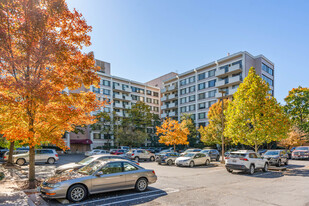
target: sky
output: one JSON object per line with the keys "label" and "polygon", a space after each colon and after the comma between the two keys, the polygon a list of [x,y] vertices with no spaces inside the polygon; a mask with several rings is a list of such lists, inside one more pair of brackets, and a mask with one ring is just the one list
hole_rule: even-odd
{"label": "sky", "polygon": [[82,13],[88,24],[92,26],[91,39],[92,45],[84,50],[86,52],[93,51],[96,59],[102,60],[111,63],[111,71],[113,75],[141,82],[145,82],[170,72],[181,73],[224,57],[229,53],[231,54],[241,51],[247,51],[255,56],[262,54],[275,64],[275,96],[279,102],[284,103],[284,98],[288,95],[288,91],[298,86],[309,87],[309,67],[306,62],[309,58],[309,1],[305,0],[294,1],[290,0],[262,0],[258,1],[248,0],[220,0],[216,1],[200,0],[67,0],[69,7]]}

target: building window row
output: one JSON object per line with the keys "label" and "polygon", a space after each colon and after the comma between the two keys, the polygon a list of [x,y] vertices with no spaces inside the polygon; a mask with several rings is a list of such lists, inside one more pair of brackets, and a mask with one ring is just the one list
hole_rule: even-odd
{"label": "building window row", "polygon": [[132,92],[134,92],[144,94],[145,92],[145,90],[137,87],[131,86]]}
{"label": "building window row", "polygon": [[180,86],[182,86],[195,82],[195,76],[191,76],[193,77],[190,77],[186,79],[181,80],[180,82]]}
{"label": "building window row", "polygon": [[215,87],[216,79],[210,81],[206,82],[205,82],[198,84],[198,90],[201,90],[207,88]]}
{"label": "building window row", "polygon": [[215,76],[215,71],[217,70],[214,69],[212,70],[210,70],[210,71],[198,74],[198,80],[202,80],[206,78],[208,78],[214,76]]}
{"label": "building window row", "polygon": [[266,65],[267,64],[262,63],[262,70],[263,70],[269,74],[273,76],[274,76],[274,72],[273,69]]}
{"label": "building window row", "polygon": [[198,94],[198,100],[200,100],[208,98],[215,97],[217,90],[214,90],[210,91]]}
{"label": "building window row", "polygon": [[262,75],[262,79],[266,81],[265,82],[269,84],[271,86],[273,86],[273,80],[268,77],[264,75]]}
{"label": "building window row", "polygon": [[205,109],[209,108],[218,101],[214,100],[212,101],[211,101],[200,103],[198,105],[198,109]]}
{"label": "building window row", "polygon": [[110,87],[111,83],[111,82],[107,80],[101,79],[101,85]]}

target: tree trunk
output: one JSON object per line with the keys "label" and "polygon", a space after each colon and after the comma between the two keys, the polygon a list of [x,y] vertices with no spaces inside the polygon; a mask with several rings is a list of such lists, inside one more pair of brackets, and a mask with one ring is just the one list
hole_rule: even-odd
{"label": "tree trunk", "polygon": [[176,152],[175,145],[174,143],[174,152]]}
{"label": "tree trunk", "polygon": [[29,180],[28,178],[29,182],[29,189],[34,189],[35,187],[35,148],[34,146],[30,146],[29,153]]}
{"label": "tree trunk", "polygon": [[258,151],[258,147],[256,143],[255,145],[255,151],[257,154]]}
{"label": "tree trunk", "polygon": [[16,142],[13,141],[11,142],[10,143],[9,153],[7,165],[13,165],[13,158],[14,144]]}

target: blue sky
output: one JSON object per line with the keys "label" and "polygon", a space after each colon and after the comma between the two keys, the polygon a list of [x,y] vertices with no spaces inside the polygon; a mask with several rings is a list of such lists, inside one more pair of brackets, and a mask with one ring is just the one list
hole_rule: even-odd
{"label": "blue sky", "polygon": [[75,8],[83,14],[89,25],[93,26],[92,36],[92,45],[84,51],[94,51],[96,58],[111,63],[112,74],[141,82],[145,82],[171,71],[181,73],[223,57],[230,53],[235,53],[239,51],[247,51],[253,55],[262,54],[275,63],[275,97],[282,103],[289,90],[300,85],[304,87],[309,87],[309,67],[306,62],[309,58],[309,1],[305,0],[292,1],[282,0],[272,1],[266,0],[262,1],[244,0],[209,1],[205,0],[67,0],[69,8]]}

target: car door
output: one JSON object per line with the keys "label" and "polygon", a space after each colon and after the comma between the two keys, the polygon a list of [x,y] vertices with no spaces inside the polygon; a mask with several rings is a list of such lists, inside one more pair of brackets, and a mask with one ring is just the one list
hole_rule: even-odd
{"label": "car door", "polygon": [[135,186],[136,182],[139,177],[139,172],[137,167],[130,163],[124,162],[123,164],[125,179],[126,183],[126,187],[129,188],[133,188]]}
{"label": "car door", "polygon": [[200,154],[196,154],[193,159],[194,161],[195,166],[196,165],[200,165],[201,163],[201,155]]}
{"label": "car door", "polygon": [[44,154],[43,150],[35,150],[35,162],[42,162],[43,160]]}
{"label": "car door", "polygon": [[97,171],[104,173],[100,176],[95,176],[92,180],[92,190],[91,188],[92,193],[97,193],[107,191],[111,191],[125,188],[125,176],[123,172],[123,169],[122,162],[111,162],[109,163],[108,163],[99,170]]}
{"label": "car door", "polygon": [[254,167],[257,168],[259,167],[257,161],[256,155],[253,153],[249,153],[248,158],[250,163],[252,163],[256,166]]}
{"label": "car door", "polygon": [[200,164],[203,165],[206,163],[207,157],[206,158],[207,155],[203,153],[201,153],[200,156]]}

